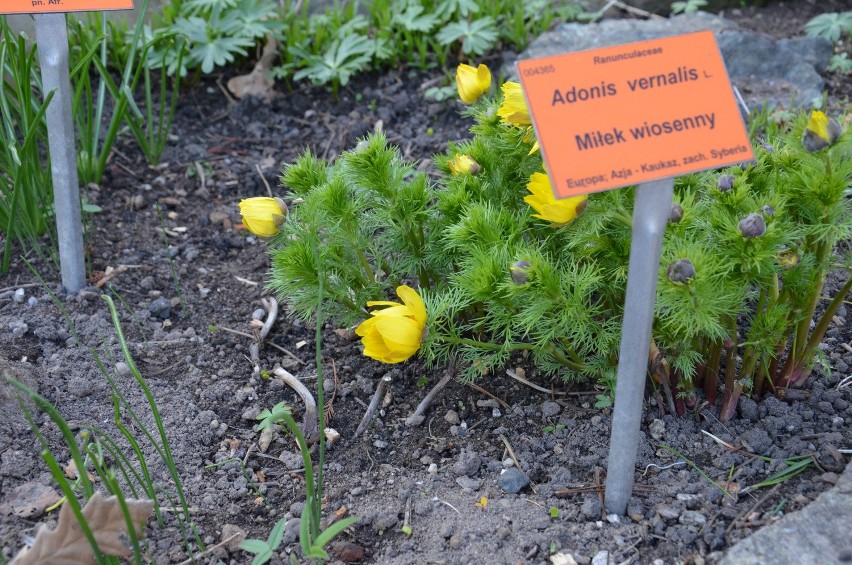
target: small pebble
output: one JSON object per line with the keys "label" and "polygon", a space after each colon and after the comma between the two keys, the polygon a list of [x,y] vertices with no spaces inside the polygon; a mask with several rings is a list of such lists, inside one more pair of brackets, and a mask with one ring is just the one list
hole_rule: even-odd
{"label": "small pebble", "polygon": [[510,467],[503,471],[498,479],[498,485],[507,493],[515,494],[519,492],[530,483],[530,477],[515,467]]}
{"label": "small pebble", "polygon": [[13,297],[13,301],[16,303],[22,303],[24,300],[25,295],[25,291],[23,288],[19,288],[14,292]]}

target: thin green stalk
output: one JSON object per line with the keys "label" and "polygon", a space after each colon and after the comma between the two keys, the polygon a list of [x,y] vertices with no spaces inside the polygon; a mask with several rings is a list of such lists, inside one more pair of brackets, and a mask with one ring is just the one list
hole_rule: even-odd
{"label": "thin green stalk", "polygon": [[661,447],[662,447],[676,456],[682,459],[692,468],[696,471],[704,478],[723,493],[727,497],[734,499],[734,496],[726,489],[713,480],[704,470],[697,466],[694,462],[687,458],[676,449],[662,443]]}
{"label": "thin green stalk", "polygon": [[[107,302],[118,341],[125,360],[132,374],[142,390],[151,409],[162,444],[163,454],[163,461],[166,466],[173,481],[180,501],[184,519],[188,525],[192,523],[188,504],[182,487],[182,483],[173,458],[162,420],[154,398],[145,380],[141,375],[129,350],[118,315],[115,305],[110,296],[102,295],[103,299]],[[182,534],[186,538],[183,519],[177,521]],[[200,539],[197,532],[195,532],[197,541],[202,548],[203,544]],[[187,550],[191,554],[193,549],[188,546]]]}
{"label": "thin green stalk", "polygon": [[314,246],[314,252],[317,260],[318,270],[318,292],[316,316],[315,341],[315,359],[317,374],[317,396],[319,432],[319,448],[315,498],[311,500],[314,511],[312,523],[313,539],[317,538],[320,533],[321,507],[323,484],[323,476],[325,453],[325,416],[323,370],[322,355],[322,332],[323,320],[324,286],[325,282],[319,261],[319,250]]}

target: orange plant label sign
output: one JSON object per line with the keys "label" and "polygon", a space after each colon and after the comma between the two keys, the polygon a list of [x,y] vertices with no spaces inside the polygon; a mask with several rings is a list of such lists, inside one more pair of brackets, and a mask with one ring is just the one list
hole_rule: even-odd
{"label": "orange plant label sign", "polygon": [[702,32],[518,62],[517,68],[556,198],[567,198],[723,166],[753,159],[753,152],[732,90],[724,63],[712,32]]}
{"label": "orange plant label sign", "polygon": [[0,14],[64,12],[118,10],[133,9],[133,0],[1,0],[0,5]]}

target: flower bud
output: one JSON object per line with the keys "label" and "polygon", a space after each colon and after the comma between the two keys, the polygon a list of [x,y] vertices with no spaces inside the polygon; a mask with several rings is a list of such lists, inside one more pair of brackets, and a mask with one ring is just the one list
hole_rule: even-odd
{"label": "flower bud", "polygon": [[763,216],[753,212],[741,220],[738,225],[738,228],[744,237],[749,238],[753,238],[761,236],[766,232],[766,225]]}
{"label": "flower bud", "polygon": [[676,260],[669,265],[666,272],[668,279],[675,284],[689,284],[696,274],[694,266],[689,259],[684,258]]}
{"label": "flower bud", "polygon": [[683,207],[677,204],[673,204],[671,207],[670,212],[668,219],[668,223],[679,223],[683,216]]}
{"label": "flower bud", "polygon": [[726,174],[719,177],[716,184],[716,188],[722,192],[726,192],[730,191],[733,187],[734,181],[735,180],[734,176],[730,174]]}
{"label": "flower bud", "polygon": [[474,175],[481,171],[481,166],[469,155],[465,154],[463,155],[456,155],[453,159],[448,162],[448,166],[452,174],[454,175],[465,174],[463,173]]}
{"label": "flower bud", "polygon": [[802,139],[802,143],[805,149],[809,152],[815,152],[825,148],[833,144],[842,133],[842,129],[840,125],[834,118],[830,118],[824,113],[820,111],[813,111],[809,118],[807,126],[803,133]]}
{"label": "flower bud", "polygon": [[775,208],[773,206],[769,205],[765,205],[760,208],[761,213],[764,217],[769,218],[773,216],[775,212]]}
{"label": "flower bud", "polygon": [[511,265],[509,269],[512,281],[517,285],[522,285],[529,282],[532,268],[531,262],[524,260],[519,260]]}
{"label": "flower bud", "polygon": [[787,269],[791,269],[796,266],[799,262],[799,256],[795,252],[790,250],[786,250],[778,254],[777,259],[778,263],[782,268]]}
{"label": "flower bud", "polygon": [[490,71],[486,65],[482,64],[475,68],[469,65],[461,64],[457,67],[456,78],[457,89],[459,96],[464,104],[471,104],[477,101],[481,95],[490,89],[492,75]]}
{"label": "flower bud", "polygon": [[239,206],[244,226],[252,233],[261,237],[270,237],[275,235],[287,216],[287,206],[281,198],[261,197],[254,197],[241,200]]}

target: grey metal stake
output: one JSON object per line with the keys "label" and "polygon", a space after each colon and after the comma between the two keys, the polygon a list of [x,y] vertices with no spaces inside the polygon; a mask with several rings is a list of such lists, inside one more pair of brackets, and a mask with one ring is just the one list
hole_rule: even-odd
{"label": "grey metal stake", "polygon": [[80,194],[76,160],[75,138],[72,117],[72,107],[69,62],[69,51],[65,15],[61,13],[34,14],[39,59],[44,93],[56,92],[46,111],[52,177],[62,284],[68,292],[76,292],[85,286],[85,263],[83,247]]}
{"label": "grey metal stake", "polygon": [[636,190],[633,218],[632,236],[614,409],[613,413],[605,496],[606,513],[624,515],[632,491],[634,480],[634,471],[639,435],[658,274],[663,236],[671,208],[674,178],[668,178],[639,185]]}

